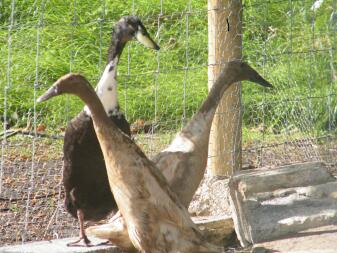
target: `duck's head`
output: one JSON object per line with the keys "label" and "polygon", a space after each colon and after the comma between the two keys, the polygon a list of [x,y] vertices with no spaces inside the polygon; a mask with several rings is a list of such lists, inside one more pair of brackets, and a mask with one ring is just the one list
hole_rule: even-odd
{"label": "duck's head", "polygon": [[230,71],[227,73],[237,73],[237,75],[241,77],[241,80],[249,80],[249,81],[257,83],[265,87],[272,88],[274,87],[271,84],[258,74],[258,72],[256,71],[246,63],[241,61],[239,61],[233,60],[235,61],[228,62],[226,65],[227,68],[230,68]]}
{"label": "duck's head", "polygon": [[80,74],[70,73],[65,75],[60,78],[41,96],[37,99],[37,102],[42,102],[47,100],[53,97],[68,93],[69,94],[79,95],[83,94],[84,89],[89,90],[87,89],[94,91],[90,84],[85,77]]}
{"label": "duck's head", "polygon": [[160,48],[153,40],[140,20],[137,16],[123,16],[117,23],[115,27],[115,31],[122,37],[118,39],[120,39],[126,42],[135,38],[146,47],[151,48],[157,50],[161,49]]}

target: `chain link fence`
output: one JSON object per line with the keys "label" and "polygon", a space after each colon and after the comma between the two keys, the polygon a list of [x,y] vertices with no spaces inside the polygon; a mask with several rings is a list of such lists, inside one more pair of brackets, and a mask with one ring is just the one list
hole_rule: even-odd
{"label": "chain link fence", "polygon": [[[0,246],[34,240],[51,239],[78,235],[77,222],[63,209],[62,166],[62,138],[67,122],[83,108],[83,103],[72,97],[62,97],[45,104],[36,104],[36,98],[60,76],[71,71],[83,73],[93,85],[97,83],[106,63],[107,54],[112,26],[121,16],[134,14],[140,17],[154,39],[162,47],[158,53],[144,48],[135,42],[130,42],[124,51],[118,67],[119,103],[128,120],[132,125],[134,139],[149,156],[162,150],[193,114],[207,94],[208,48],[207,1],[122,1],[80,1],[9,0],[0,2],[0,44],[0,89],[1,141],[0,194]],[[315,1],[279,0],[249,0],[243,1],[242,34],[242,58],[261,72],[276,88],[271,92],[244,82],[242,86],[242,150],[243,169],[292,163],[303,161],[324,161],[335,171],[337,149],[335,132],[336,118],[336,33],[337,17],[335,0]]]}

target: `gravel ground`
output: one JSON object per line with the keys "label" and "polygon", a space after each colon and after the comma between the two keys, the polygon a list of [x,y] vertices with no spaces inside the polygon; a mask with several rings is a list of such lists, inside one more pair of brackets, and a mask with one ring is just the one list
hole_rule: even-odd
{"label": "gravel ground", "polygon": [[[61,145],[52,140],[44,141],[38,138],[35,142],[32,138],[25,137],[19,140],[11,140],[3,146],[1,165],[2,170],[0,196],[0,246],[20,243],[26,241],[46,240],[74,236],[78,234],[77,223],[63,208],[63,189],[61,184],[62,162]],[[244,147],[243,156],[243,169],[247,169],[265,166],[273,167],[296,162],[313,161],[320,160],[326,162],[333,174],[337,175],[336,161],[337,157],[337,139],[326,139],[322,140],[297,140],[289,143],[264,145],[261,149],[261,143],[252,144]],[[228,204],[227,183],[228,179],[224,177],[213,178],[206,175],[199,188],[190,207],[190,213],[201,215],[230,215]],[[145,137],[137,141],[142,147],[147,146]],[[237,248],[229,248],[228,252],[239,252]],[[34,156],[31,155],[34,148]]]}

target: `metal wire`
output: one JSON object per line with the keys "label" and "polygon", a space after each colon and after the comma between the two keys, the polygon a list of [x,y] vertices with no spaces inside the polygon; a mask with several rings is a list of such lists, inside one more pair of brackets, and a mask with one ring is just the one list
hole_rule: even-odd
{"label": "metal wire", "polygon": [[183,110],[182,121],[182,125],[183,127],[186,123],[187,118],[186,111],[186,87],[188,85],[188,81],[189,63],[189,16],[192,11],[191,6],[191,0],[190,0],[187,5],[188,12],[186,14],[186,39],[185,58],[185,72],[183,84]]}
{"label": "metal wire", "polygon": [[[123,91],[124,95],[124,113],[126,118],[128,118],[128,104],[127,87],[128,81],[130,80],[131,72],[131,55],[130,46],[128,43],[127,50],[127,69],[126,80],[124,83],[124,87]],[[131,11],[132,15],[135,15],[135,4],[134,0],[132,0],[132,4]]]}
{"label": "metal wire", "polygon": [[335,128],[335,124],[333,122],[334,117],[331,115],[333,115],[332,104],[333,82],[336,81],[337,75],[334,65],[335,55],[335,50],[334,46],[335,46],[337,41],[336,38],[336,30],[337,24],[333,17],[337,17],[336,6],[337,0],[333,1],[333,10],[332,14],[330,18],[330,30],[332,27],[333,39],[333,43],[332,45],[330,41],[330,48],[331,46],[330,53],[330,62],[331,74],[331,78],[329,94],[328,99],[329,119],[329,130],[330,132],[334,126]]}
{"label": "metal wire", "polygon": [[4,105],[3,122],[4,122],[3,126],[4,136],[2,140],[1,156],[0,177],[0,195],[2,192],[2,182],[4,166],[4,159],[6,144],[7,135],[6,132],[8,126],[7,119],[7,112],[8,100],[7,95],[9,90],[11,86],[11,61],[12,55],[11,57],[12,43],[12,30],[14,23],[15,0],[11,0],[11,11],[10,24],[8,28],[8,48],[7,61],[6,84],[4,87]]}
{"label": "metal wire", "polygon": [[[161,70],[160,57],[160,51],[158,51],[157,54],[157,68],[155,72],[154,73],[154,122],[152,123],[151,132],[152,136],[154,135],[154,129],[156,124],[158,124],[158,100],[159,78]],[[163,0],[160,0],[160,12],[157,17],[157,30],[156,37],[158,41],[160,41],[161,21],[161,19],[164,14],[163,13]],[[154,152],[155,148],[155,143],[152,137],[149,145],[151,151],[149,152]]]}
{"label": "metal wire", "polygon": [[[119,12],[111,9],[112,3],[104,0],[89,3],[95,11],[88,13],[84,12],[87,1],[73,1],[73,8],[67,8],[68,13],[60,13],[47,19],[49,1],[35,1],[27,16],[20,13],[23,7],[12,0],[8,9],[9,16],[0,27],[0,35],[5,43],[6,54],[0,62],[7,69],[0,77],[0,87],[2,91],[1,121],[3,132],[1,139],[0,194],[0,244],[7,244],[77,235],[77,223],[63,208],[64,191],[60,183],[62,175],[62,142],[64,128],[68,120],[82,110],[82,104],[76,104],[72,98],[36,106],[35,97],[44,90],[60,75],[70,71],[82,71],[92,83],[97,82],[105,64],[105,55],[113,24],[120,19]],[[311,1],[286,0],[244,1],[243,23],[244,33],[242,49],[245,59],[276,87],[273,91],[266,91],[243,82],[243,102],[235,105],[225,113],[221,111],[216,114],[224,118],[224,125],[240,129],[241,119],[232,117],[239,111],[243,111],[243,165],[252,167],[281,165],[288,163],[311,161],[323,161],[332,166],[336,166],[337,140],[334,128],[336,124],[336,78],[334,70],[336,63],[336,23],[322,26],[320,18],[322,9],[310,10]],[[151,156],[164,149],[174,135],[192,116],[207,93],[207,68],[224,64],[225,59],[207,64],[207,15],[211,10],[199,6],[199,2],[190,0],[172,7],[169,1],[159,0],[148,9],[145,2],[131,0],[122,11],[129,10],[131,14],[140,16],[151,35],[155,33],[154,40],[162,47],[158,53],[130,43],[118,67],[118,82],[123,93],[120,97],[122,108],[128,120],[133,123],[139,119],[150,125],[150,130],[141,129],[134,137],[143,150]],[[233,147],[228,151],[233,161],[239,152],[234,144],[241,142],[241,136],[232,136]],[[50,47],[52,40],[68,41],[64,51],[56,46]],[[227,36],[220,32],[215,35],[214,43],[218,45]],[[7,124],[16,112],[20,116],[7,131]],[[332,7],[320,6],[336,14],[336,0],[332,0]],[[31,100],[29,108],[20,105],[17,101]],[[55,28],[59,33],[52,39],[48,33]],[[32,128],[23,128],[23,123],[29,122],[32,116]],[[317,133],[317,125],[324,116],[323,125]],[[320,61],[326,62],[326,69],[318,68]],[[82,47],[88,49],[94,56],[83,53]],[[213,151],[209,156],[219,158],[219,153]],[[277,6],[280,17],[272,16]],[[37,130],[41,125],[46,125],[46,131]],[[20,60],[29,54],[31,61]],[[231,7],[235,0],[230,0],[226,9]],[[237,90],[229,96],[240,94],[241,90]],[[315,107],[323,104],[321,112]],[[231,12],[228,19],[238,14]],[[27,92],[27,97],[16,98]],[[53,110],[63,111],[58,116]],[[37,2],[41,3],[40,8],[35,7]],[[65,51],[67,56],[58,54]],[[297,65],[300,58],[302,66]],[[279,23],[272,20],[279,18]],[[79,46],[78,41],[85,42]]]}
{"label": "metal wire", "polygon": [[35,71],[35,75],[33,99],[33,131],[34,135],[32,145],[31,165],[30,170],[30,185],[28,189],[27,196],[25,212],[24,226],[24,230],[22,232],[22,243],[24,243],[27,239],[28,228],[30,216],[31,208],[31,195],[33,194],[35,185],[34,183],[35,175],[35,163],[36,158],[35,157],[36,143],[37,135],[36,137],[37,130],[36,132],[37,126],[37,113],[36,108],[37,90],[39,82],[39,67],[40,45],[40,30],[43,24],[44,7],[44,3],[42,3],[41,10],[41,16],[39,21],[37,25],[36,34],[36,44]]}
{"label": "metal wire", "polygon": [[102,10],[101,17],[99,19],[99,37],[100,35],[99,44],[99,69],[103,68],[102,67],[102,58],[103,36],[103,24],[105,23],[105,19],[106,5],[105,0],[101,0]]}

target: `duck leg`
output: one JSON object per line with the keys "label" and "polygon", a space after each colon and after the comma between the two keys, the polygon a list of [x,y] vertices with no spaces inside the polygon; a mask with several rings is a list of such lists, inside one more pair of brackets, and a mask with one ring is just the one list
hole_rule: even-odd
{"label": "duck leg", "polygon": [[117,212],[109,221],[108,223],[101,225],[97,225],[88,227],[86,230],[87,233],[101,239],[107,239],[110,244],[115,245],[116,245],[123,250],[128,251],[134,251],[135,249],[129,238],[128,232],[127,229],[126,224],[120,212]]}
{"label": "duck leg", "polygon": [[[82,210],[80,209],[77,210],[77,215],[80,227],[80,232],[79,239],[73,242],[68,243],[67,246],[71,247],[78,246],[83,246],[88,247],[92,246],[90,241],[86,235],[84,228],[84,215]],[[80,243],[83,239],[84,244],[80,244]]]}

